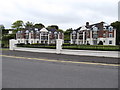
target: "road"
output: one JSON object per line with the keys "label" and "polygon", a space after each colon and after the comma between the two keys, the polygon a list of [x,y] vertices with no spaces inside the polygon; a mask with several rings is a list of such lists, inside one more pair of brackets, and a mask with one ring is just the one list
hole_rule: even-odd
{"label": "road", "polygon": [[70,55],[59,54],[45,53],[40,53],[30,52],[16,51],[4,50],[1,52],[5,55],[10,55],[14,56],[27,57],[36,58],[49,59],[62,60],[69,61],[73,61],[88,62],[92,62],[101,63],[114,64],[118,64],[119,63],[120,64],[119,60],[120,61],[118,58],[113,58],[99,57],[85,56]]}
{"label": "road", "polygon": [[[23,58],[19,56],[22,54],[18,54],[19,52],[13,55],[13,52],[9,53],[4,51],[4,52],[2,53],[7,55],[2,57],[2,79],[2,87],[5,88],[117,88],[118,86],[118,67],[115,66],[91,64],[73,63],[61,62],[47,61],[50,59],[40,60],[40,59],[38,60],[32,57],[35,57],[34,54],[30,57],[32,59],[27,58]],[[93,57],[93,59],[100,59],[102,58]],[[15,57],[8,57],[6,56],[11,56],[10,55]],[[20,53],[22,53],[21,51]]]}

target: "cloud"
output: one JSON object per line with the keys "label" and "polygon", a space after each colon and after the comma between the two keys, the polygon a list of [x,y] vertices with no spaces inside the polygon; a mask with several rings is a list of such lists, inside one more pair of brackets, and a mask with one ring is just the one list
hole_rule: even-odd
{"label": "cloud", "polygon": [[5,3],[6,4],[1,4],[0,9],[1,14],[0,15],[0,24],[4,24],[6,28],[10,28],[11,24],[17,20],[30,21],[36,23],[40,23],[38,22],[45,24],[45,26],[54,24],[59,26],[60,28],[65,30],[68,28],[76,28],[84,24],[88,21],[91,23],[95,23],[103,21],[110,23],[116,21],[117,21],[117,16],[118,14],[117,9],[117,5],[119,0],[2,0],[1,3]]}

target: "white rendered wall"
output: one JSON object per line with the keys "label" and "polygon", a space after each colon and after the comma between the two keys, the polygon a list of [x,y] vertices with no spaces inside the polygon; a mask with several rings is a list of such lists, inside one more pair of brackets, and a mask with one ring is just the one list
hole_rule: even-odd
{"label": "white rendered wall", "polygon": [[[103,45],[117,45],[115,43],[115,39],[113,38],[98,38],[98,44],[101,40],[103,43]],[[112,44],[109,44],[109,41],[112,41]],[[104,41],[105,41],[105,42],[104,43]]]}
{"label": "white rendered wall", "polygon": [[18,41],[14,39],[10,39],[12,40],[9,40],[9,48],[10,50],[14,50],[16,47],[15,43],[16,45],[18,42]]}
{"label": "white rendered wall", "polygon": [[61,39],[56,39],[56,52],[57,54],[61,53],[63,40]]}
{"label": "white rendered wall", "polygon": [[30,44],[35,43],[35,40],[34,39],[30,39],[29,42]]}

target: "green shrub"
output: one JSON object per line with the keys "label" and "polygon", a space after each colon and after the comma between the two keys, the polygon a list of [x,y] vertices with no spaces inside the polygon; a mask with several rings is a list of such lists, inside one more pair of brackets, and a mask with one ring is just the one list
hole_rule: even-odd
{"label": "green shrub", "polygon": [[77,46],[74,45],[72,46],[63,46],[63,49],[71,49],[84,50],[104,50],[115,51],[119,51],[120,50],[119,46],[112,46],[108,45],[110,46],[106,45],[108,46],[100,45],[75,45]]}
{"label": "green shrub", "polygon": [[[98,50],[111,51],[120,51],[120,46],[116,46],[104,45],[78,45],[74,44],[64,43],[62,47],[64,48],[62,49],[69,49],[82,50]],[[29,45],[23,44],[17,44],[18,47],[23,47],[36,48],[46,48],[55,49],[56,48],[56,44],[51,44],[47,45],[43,44],[33,44]]]}
{"label": "green shrub", "polygon": [[72,44],[68,43],[64,43],[63,46],[70,46]]}

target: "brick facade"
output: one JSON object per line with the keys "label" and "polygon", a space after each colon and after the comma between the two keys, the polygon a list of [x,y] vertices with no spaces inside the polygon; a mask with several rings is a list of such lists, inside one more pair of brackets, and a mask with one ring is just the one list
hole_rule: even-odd
{"label": "brick facade", "polygon": [[31,43],[29,44],[38,43],[43,43],[47,44],[56,43],[56,39],[63,39],[64,37],[63,32],[60,32],[56,30],[54,31],[47,30],[46,28],[43,28],[40,30],[35,29],[29,30],[18,31],[16,34],[16,38],[19,44],[20,43],[26,43],[24,44]]}
{"label": "brick facade", "polygon": [[79,28],[74,30],[71,34],[71,44],[86,44],[95,45],[99,44],[100,41],[104,42],[103,43],[103,45],[116,45],[116,28],[115,30],[112,26],[105,24],[107,23],[102,22],[90,25],[89,24],[87,21],[86,25],[79,27]]}

